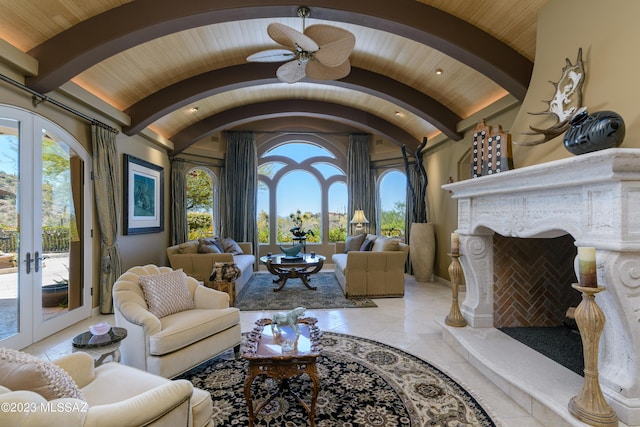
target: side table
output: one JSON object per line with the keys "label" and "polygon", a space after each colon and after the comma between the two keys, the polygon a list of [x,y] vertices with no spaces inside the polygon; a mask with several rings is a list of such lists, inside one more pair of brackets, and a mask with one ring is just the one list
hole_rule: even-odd
{"label": "side table", "polygon": [[72,339],[73,352],[82,351],[91,355],[94,359],[94,363],[96,367],[104,363],[110,356],[113,362],[120,362],[121,356],[119,348],[121,342],[127,335],[127,329],[119,327],[112,327],[107,334],[99,335],[94,335],[89,331],[79,334]]}

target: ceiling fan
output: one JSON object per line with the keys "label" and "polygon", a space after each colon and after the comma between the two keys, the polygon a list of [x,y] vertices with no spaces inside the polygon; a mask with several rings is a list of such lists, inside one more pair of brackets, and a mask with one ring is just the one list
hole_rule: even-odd
{"label": "ceiling fan", "polygon": [[278,23],[270,23],[267,29],[269,37],[287,49],[271,49],[258,52],[247,57],[248,62],[274,62],[289,61],[279,67],[276,72],[276,76],[282,81],[288,83],[294,83],[306,77],[317,80],[334,80],[342,78],[349,74],[351,67],[348,58],[355,45],[355,37],[351,32],[334,26],[319,24],[305,28],[305,19],[310,15],[310,9],[301,6],[298,10],[298,16],[303,19],[303,29],[302,33],[288,26]]}

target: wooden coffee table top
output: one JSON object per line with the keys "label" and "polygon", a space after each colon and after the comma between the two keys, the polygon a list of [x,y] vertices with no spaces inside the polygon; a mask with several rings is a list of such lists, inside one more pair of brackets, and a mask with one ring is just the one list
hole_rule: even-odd
{"label": "wooden coffee table top", "polygon": [[[256,321],[256,325],[253,330],[249,332],[247,341],[244,347],[242,356],[248,360],[258,362],[261,360],[280,360],[285,361],[294,359],[298,361],[303,358],[314,359],[320,356],[321,348],[320,344],[321,332],[316,325],[318,319],[310,317],[297,319],[301,334],[297,336],[289,326],[283,326],[279,334],[271,327],[272,323],[272,319],[261,319]],[[289,340],[293,342],[293,349],[290,351],[283,350],[282,345],[285,340]]]}

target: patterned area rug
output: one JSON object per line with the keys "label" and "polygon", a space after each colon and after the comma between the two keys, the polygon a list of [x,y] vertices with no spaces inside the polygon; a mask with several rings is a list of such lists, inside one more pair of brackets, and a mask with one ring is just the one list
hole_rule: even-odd
{"label": "patterned area rug", "polygon": [[[475,426],[490,427],[496,425],[487,412],[471,394],[447,375],[423,360],[390,346],[370,340],[342,334],[324,332],[322,339],[323,355],[317,360],[321,387],[316,407],[316,427],[346,426],[379,427],[410,426]],[[245,359],[221,356],[206,362],[178,377],[189,380],[197,387],[210,391],[214,402],[213,425],[218,426],[248,426],[248,412],[243,390],[247,367]],[[257,416],[255,427],[308,426],[308,416],[299,403],[287,392],[271,401]],[[275,381],[258,377],[253,384],[254,405],[268,399],[279,386]],[[310,381],[306,374],[291,381],[289,386],[308,402],[310,398]]]}
{"label": "patterned area rug", "polygon": [[280,310],[289,310],[300,306],[310,309],[349,308],[376,307],[375,303],[369,298],[345,298],[343,291],[333,272],[320,272],[310,276],[310,284],[317,287],[317,290],[311,290],[305,287],[300,279],[289,279],[283,289],[277,292],[272,291],[276,286],[273,282],[274,275],[267,273],[254,273],[253,277],[245,285],[236,297],[235,307],[243,311]]}

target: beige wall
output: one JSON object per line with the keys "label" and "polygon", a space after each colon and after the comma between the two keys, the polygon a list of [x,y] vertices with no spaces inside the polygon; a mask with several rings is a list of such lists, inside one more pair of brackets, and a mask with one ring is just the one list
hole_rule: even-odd
{"label": "beige wall", "polygon": [[[626,136],[621,148],[640,148],[640,111],[638,100],[640,96],[640,85],[636,77],[640,59],[636,53],[636,41],[640,40],[640,26],[637,21],[640,11],[640,2],[633,0],[616,0],[604,2],[597,0],[551,0],[539,13],[535,65],[529,90],[522,106],[487,120],[490,125],[501,124],[505,130],[510,131],[514,141],[527,141],[521,133],[527,131],[529,125],[539,126],[542,122],[539,116],[533,116],[528,112],[537,112],[545,109],[546,105],[542,100],[551,100],[555,89],[548,81],[558,82],[567,57],[574,64],[579,50],[582,46],[587,78],[583,88],[583,103],[590,112],[609,110],[619,113],[626,122]],[[428,193],[431,206],[431,219],[435,224],[438,245],[434,272],[437,276],[449,279],[447,269],[450,260],[448,256],[450,234],[457,226],[457,203],[440,187],[451,175],[456,182],[457,163],[471,146],[471,136],[469,131],[465,131],[465,139],[459,142],[447,141],[424,155],[430,178]],[[564,148],[561,136],[544,144],[531,147],[513,145],[514,166],[518,168],[573,156]]]}

